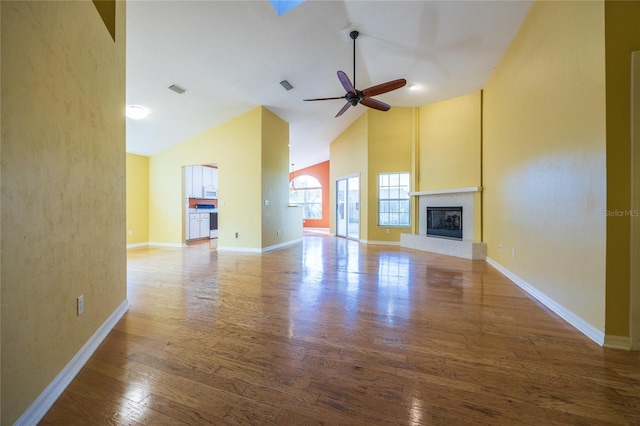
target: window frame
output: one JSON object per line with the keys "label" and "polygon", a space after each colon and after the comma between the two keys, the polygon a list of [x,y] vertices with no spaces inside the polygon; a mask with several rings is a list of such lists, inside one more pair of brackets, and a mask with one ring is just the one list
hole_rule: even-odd
{"label": "window frame", "polygon": [[[377,226],[388,228],[411,228],[412,224],[411,211],[411,198],[409,195],[411,188],[411,172],[382,172],[377,174]],[[391,214],[398,214],[398,223],[393,223]],[[406,191],[406,197],[401,197],[402,191]],[[391,206],[395,204],[395,211],[391,211]],[[400,220],[406,216],[406,224]],[[383,218],[383,215],[387,215],[386,222]],[[386,203],[387,208],[383,211],[383,207]],[[385,176],[387,184],[383,185],[384,181]],[[385,191],[387,196],[382,196]],[[395,197],[391,193],[395,191]]]}
{"label": "window frame", "polygon": [[[323,189],[321,183],[315,176],[308,174],[302,174],[292,179],[289,184],[290,193],[289,200],[289,205],[296,205],[303,208],[303,220],[323,220]],[[296,188],[294,185],[294,181],[304,177],[309,177],[316,181],[319,186],[307,187],[300,187]],[[319,191],[318,196],[319,202],[306,202],[308,191]],[[309,212],[308,206],[318,206],[319,217],[306,217],[307,210]],[[294,192],[299,195],[295,203],[292,203],[291,198],[291,193]],[[299,201],[301,197],[302,202]]]}

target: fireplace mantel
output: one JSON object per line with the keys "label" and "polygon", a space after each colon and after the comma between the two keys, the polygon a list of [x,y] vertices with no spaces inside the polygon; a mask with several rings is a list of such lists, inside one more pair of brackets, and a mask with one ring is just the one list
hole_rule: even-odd
{"label": "fireplace mantel", "polygon": [[465,193],[482,192],[482,187],[475,186],[477,187],[452,188],[448,189],[432,190],[413,192],[409,192],[409,196],[422,196],[433,195],[448,194]]}
{"label": "fireplace mantel", "polygon": [[[471,259],[485,259],[486,253],[486,244],[480,241],[474,240],[474,235],[478,236],[481,232],[474,233],[474,222],[476,227],[481,226],[479,220],[480,210],[479,199],[475,201],[483,187],[478,186],[474,187],[452,188],[412,192],[408,195],[417,197],[419,215],[418,232],[414,234],[401,234],[401,246],[426,251]],[[457,240],[440,237],[426,236],[426,229],[427,225],[426,212],[426,206],[439,207],[448,207],[461,206],[463,213],[463,240]]]}

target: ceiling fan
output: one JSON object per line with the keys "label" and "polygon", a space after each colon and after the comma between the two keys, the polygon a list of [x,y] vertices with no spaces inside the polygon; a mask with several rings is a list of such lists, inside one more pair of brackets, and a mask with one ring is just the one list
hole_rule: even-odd
{"label": "ceiling fan", "polygon": [[335,116],[336,118],[340,116],[351,106],[355,106],[359,103],[368,107],[378,110],[387,111],[391,108],[388,104],[372,98],[374,96],[398,89],[406,85],[406,79],[398,79],[370,87],[361,91],[355,88],[356,75],[355,70],[355,42],[359,34],[359,31],[351,31],[350,36],[353,40],[353,85],[344,71],[337,71],[338,78],[347,93],[343,96],[324,98],[304,99],[304,101],[320,101],[327,100],[346,99],[346,103]]}

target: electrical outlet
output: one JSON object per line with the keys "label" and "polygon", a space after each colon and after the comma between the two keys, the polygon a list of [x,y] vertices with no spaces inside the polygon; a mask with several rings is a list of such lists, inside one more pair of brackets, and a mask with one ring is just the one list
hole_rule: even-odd
{"label": "electrical outlet", "polygon": [[512,258],[515,259],[516,257],[516,250],[514,249],[512,249]]}
{"label": "electrical outlet", "polygon": [[503,251],[503,247],[502,243],[500,243],[498,248],[499,250],[499,252],[502,252]]}
{"label": "electrical outlet", "polygon": [[84,310],[84,302],[83,295],[80,295],[77,299],[77,314],[78,316],[82,314]]}
{"label": "electrical outlet", "polygon": [[390,229],[387,228],[386,230],[386,234],[390,234]]}
{"label": "electrical outlet", "polygon": [[278,231],[276,233],[278,237],[280,234],[280,230],[276,230]]}
{"label": "electrical outlet", "polygon": [[237,239],[239,237],[239,233],[237,232],[235,232],[235,238]]}
{"label": "electrical outlet", "polygon": [[131,236],[133,235],[133,230],[129,230],[128,235]]}

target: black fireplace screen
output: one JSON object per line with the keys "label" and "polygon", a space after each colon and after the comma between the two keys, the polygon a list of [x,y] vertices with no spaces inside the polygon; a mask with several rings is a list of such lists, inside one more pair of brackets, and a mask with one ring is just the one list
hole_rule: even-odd
{"label": "black fireplace screen", "polygon": [[433,236],[437,236],[461,239],[463,238],[462,229],[462,207],[427,207],[427,235]]}

